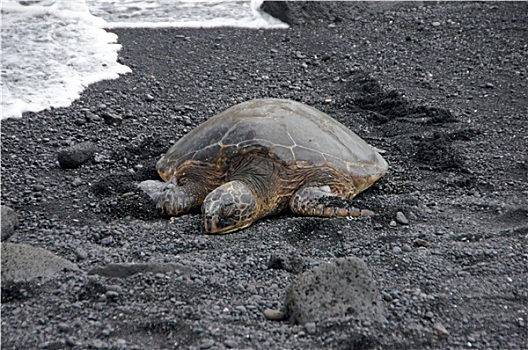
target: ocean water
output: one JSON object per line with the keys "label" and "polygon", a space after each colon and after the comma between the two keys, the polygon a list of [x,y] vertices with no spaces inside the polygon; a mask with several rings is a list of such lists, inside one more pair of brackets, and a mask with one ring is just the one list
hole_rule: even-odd
{"label": "ocean water", "polygon": [[207,27],[230,26],[253,28],[287,28],[285,24],[263,13],[258,9],[262,1],[178,0],[27,0],[11,1],[1,0],[1,95],[1,119],[21,117],[23,112],[29,111],[36,112],[52,107],[69,106],[89,84],[106,79],[114,79],[131,71],[129,67],[117,63],[117,56],[121,46],[117,43],[118,37],[110,31],[118,27]]}

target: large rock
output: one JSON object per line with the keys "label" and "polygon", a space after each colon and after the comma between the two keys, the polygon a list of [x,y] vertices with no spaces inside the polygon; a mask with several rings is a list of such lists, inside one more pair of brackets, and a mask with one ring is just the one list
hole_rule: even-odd
{"label": "large rock", "polygon": [[385,318],[385,311],[379,291],[365,263],[360,259],[352,257],[338,259],[330,263],[317,267],[298,276],[287,289],[284,306],[286,314],[293,323],[304,324],[311,322],[320,322],[334,318],[346,318],[351,317],[356,319],[383,322]]}
{"label": "large rock", "polygon": [[15,229],[18,224],[18,216],[16,212],[11,208],[7,206],[1,205],[1,241],[6,241],[9,237],[13,235]]}
{"label": "large rock", "polygon": [[83,142],[66,148],[59,152],[58,157],[59,165],[64,169],[71,169],[76,168],[83,164],[89,160],[92,159],[97,149],[97,145],[92,142]]}
{"label": "large rock", "polygon": [[423,5],[422,1],[411,2],[389,1],[290,1],[264,1],[261,6],[261,10],[291,26],[318,25],[326,25],[340,22],[353,20],[365,12],[380,12],[398,8],[399,7],[415,7]]}
{"label": "large rock", "polygon": [[76,265],[44,249],[23,244],[2,243],[1,250],[1,280],[3,285],[7,282],[28,282],[38,278],[44,280],[52,278],[57,274],[65,270],[79,270]]}

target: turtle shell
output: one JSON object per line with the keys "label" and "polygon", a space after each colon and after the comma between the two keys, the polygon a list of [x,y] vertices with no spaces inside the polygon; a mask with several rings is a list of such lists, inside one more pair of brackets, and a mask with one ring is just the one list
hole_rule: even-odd
{"label": "turtle shell", "polygon": [[315,167],[328,165],[339,169],[353,176],[367,176],[386,173],[387,163],[378,153],[356,134],[323,112],[302,103],[290,100],[269,98],[251,100],[235,105],[211,118],[191,131],[174,144],[157,164],[158,171],[162,174],[173,174],[185,162],[193,160],[205,165],[216,166],[227,163],[233,158],[251,151],[260,150],[291,168]]}

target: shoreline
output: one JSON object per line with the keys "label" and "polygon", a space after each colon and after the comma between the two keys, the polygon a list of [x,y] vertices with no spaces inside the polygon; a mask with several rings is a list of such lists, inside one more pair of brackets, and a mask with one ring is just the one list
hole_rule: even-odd
{"label": "shoreline", "polygon": [[[527,343],[528,293],[526,262],[527,164],[520,149],[527,149],[526,112],[528,108],[526,39],[527,3],[447,3],[439,6],[362,14],[360,20],[322,27],[299,27],[287,29],[184,28],[112,29],[122,46],[118,61],[132,68],[132,73],[90,85],[71,106],[24,114],[24,118],[2,120],[2,204],[14,208],[20,220],[12,236],[2,243],[25,244],[43,249],[77,266],[81,270],[60,273],[46,280],[23,282],[2,280],[2,342],[4,347],[57,348],[246,348],[263,349],[300,348],[349,348],[464,349],[469,341],[477,348],[521,348]],[[223,236],[205,236],[199,212],[169,220],[159,217],[151,203],[135,190],[135,182],[154,177],[153,164],[180,137],[205,120],[236,103],[259,97],[277,97],[298,100],[330,114],[377,148],[383,149],[390,166],[387,176],[353,201],[379,214],[373,219],[355,221],[292,216],[288,213],[263,220],[243,231]],[[287,288],[298,275],[346,256],[364,260],[380,292],[387,315],[386,323],[356,321],[352,316],[301,325],[267,319],[263,310],[282,310]],[[57,157],[61,150],[85,142],[94,143],[93,159],[73,169],[61,169]],[[117,276],[112,264],[141,266],[143,272]],[[399,211],[409,220],[407,225],[396,219]]]}

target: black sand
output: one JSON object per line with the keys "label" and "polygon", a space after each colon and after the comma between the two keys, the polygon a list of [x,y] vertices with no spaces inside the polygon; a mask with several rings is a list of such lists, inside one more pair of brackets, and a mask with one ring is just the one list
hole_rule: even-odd
{"label": "black sand", "polygon": [[[337,23],[335,27],[299,28],[284,30],[209,29],[115,29],[123,46],[119,60],[132,68],[134,73],[90,86],[71,107],[26,114],[23,119],[2,121],[2,203],[18,211],[21,223],[9,241],[41,247],[75,263],[84,271],[112,263],[153,263],[159,268],[123,278],[69,272],[47,282],[2,284],[2,348],[151,349],[159,348],[322,349],[398,349],[520,349],[528,347],[528,70],[528,3],[454,3],[359,16],[353,21]],[[263,220],[245,230],[224,236],[204,235],[199,214],[186,215],[170,221],[157,215],[151,204],[135,191],[134,181],[154,177],[153,164],[172,143],[202,121],[233,104],[256,97],[280,97],[303,101],[333,116],[383,151],[391,167],[387,176],[355,200],[357,206],[375,210],[379,216],[363,220],[300,218],[288,214]],[[304,263],[304,270],[339,257],[356,256],[366,261],[381,291],[389,319],[385,325],[358,323],[348,319],[332,320],[308,328],[283,321],[268,321],[263,314],[265,308],[280,309],[286,288],[298,272],[266,268],[271,255],[288,256]],[[59,168],[57,155],[62,148],[85,141],[97,143],[96,159],[70,171]],[[400,210],[409,220],[408,226],[393,221]]]}

